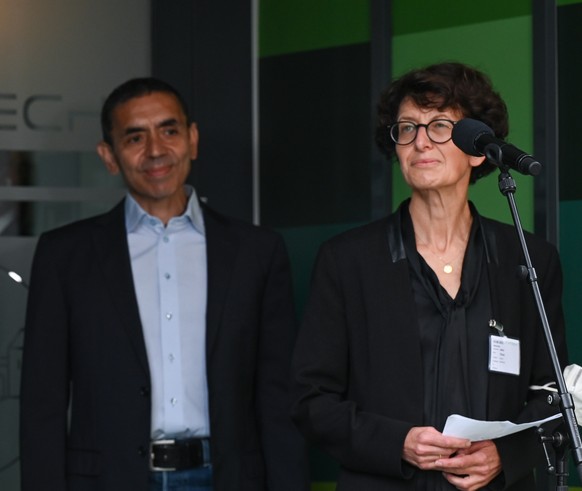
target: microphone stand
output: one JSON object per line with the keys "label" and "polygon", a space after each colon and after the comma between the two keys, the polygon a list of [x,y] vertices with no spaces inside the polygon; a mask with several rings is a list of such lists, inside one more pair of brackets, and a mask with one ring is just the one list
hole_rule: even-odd
{"label": "microphone stand", "polygon": [[[484,150],[487,158],[500,168],[499,183],[499,188],[502,194],[507,197],[513,220],[523,252],[526,264],[521,266],[519,272],[521,277],[530,283],[533,293],[544,333],[547,346],[555,374],[558,390],[557,394],[548,396],[548,404],[559,405],[563,418],[566,435],[556,432],[550,437],[541,436],[540,440],[542,444],[551,443],[556,450],[556,490],[561,491],[567,490],[567,446],[571,449],[574,462],[579,476],[582,481],[582,444],[574,411],[574,404],[572,395],[568,392],[560,365],[540,291],[535,270],[532,265],[514,196],[516,189],[516,184],[509,172],[508,166],[502,163],[502,149],[497,144],[488,144]],[[549,470],[553,470],[550,463]]]}

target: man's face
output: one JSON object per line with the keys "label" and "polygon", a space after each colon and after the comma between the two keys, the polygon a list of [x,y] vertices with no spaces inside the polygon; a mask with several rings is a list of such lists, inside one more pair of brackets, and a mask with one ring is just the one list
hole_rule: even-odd
{"label": "man's face", "polygon": [[176,213],[181,213],[185,204],[184,184],[190,171],[191,161],[197,157],[198,132],[194,124],[189,126],[179,103],[173,94],[162,92],[153,93],[131,99],[115,108],[112,114],[111,146],[102,141],[98,147],[98,152],[110,173],[115,174],[121,173],[130,192],[136,200],[147,212],[156,215],[155,210],[161,207],[183,207]]}

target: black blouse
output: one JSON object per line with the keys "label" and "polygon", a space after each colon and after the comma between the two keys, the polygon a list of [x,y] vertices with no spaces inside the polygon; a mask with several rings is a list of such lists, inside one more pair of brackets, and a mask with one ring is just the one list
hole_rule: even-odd
{"label": "black blouse", "polygon": [[[407,206],[402,206],[402,231],[405,250],[408,259],[421,343],[424,387],[424,426],[432,426],[441,431],[449,414],[457,414],[481,420],[487,420],[487,382],[490,326],[489,321],[492,316],[486,258],[482,233],[477,213],[472,207],[473,221],[463,263],[460,288],[454,300],[440,284],[436,274],[417,251],[413,225]],[[419,472],[417,482],[417,489],[430,490],[442,490],[455,489],[442,477],[440,472]]]}

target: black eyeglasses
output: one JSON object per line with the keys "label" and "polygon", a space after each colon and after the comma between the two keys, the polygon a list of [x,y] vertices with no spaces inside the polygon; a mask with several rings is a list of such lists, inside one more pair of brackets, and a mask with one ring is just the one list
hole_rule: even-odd
{"label": "black eyeglasses", "polygon": [[436,119],[426,124],[419,124],[408,121],[401,121],[388,126],[391,138],[397,145],[408,145],[414,141],[417,135],[419,127],[425,127],[428,138],[433,142],[439,144],[448,142],[452,137],[452,132],[454,125],[458,122],[445,119]]}

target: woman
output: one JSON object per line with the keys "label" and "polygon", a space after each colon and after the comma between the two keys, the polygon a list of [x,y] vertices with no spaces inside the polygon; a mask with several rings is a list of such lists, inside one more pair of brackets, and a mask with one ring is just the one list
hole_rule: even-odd
{"label": "woman", "polygon": [[[516,276],[517,266],[524,263],[514,227],[481,217],[468,199],[468,185],[496,168],[483,157],[469,156],[455,146],[451,138],[454,124],[465,117],[481,120],[493,129],[497,137],[504,138],[508,131],[506,106],[483,73],[460,63],[442,63],[407,73],[388,87],[380,100],[377,142],[388,157],[395,153],[412,196],[391,216],[338,236],[322,245],[313,277],[312,288],[294,358],[294,420],[307,437],[330,453],[341,465],[337,488],[344,491],[483,489],[534,490],[533,468],[543,453],[534,429],[493,440],[474,442],[441,434],[447,417],[455,413],[481,420],[509,420],[517,423],[537,420],[556,412],[546,404],[544,391],[531,392],[530,385],[542,385],[554,379],[530,285]],[[540,279],[540,286],[561,362],[566,362],[561,294],[561,269],[555,248],[527,233],[528,248]],[[494,341],[511,339],[515,350],[509,355],[518,369],[496,363]]]}

